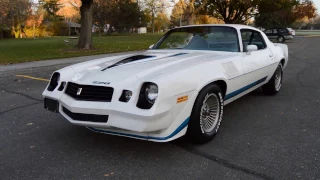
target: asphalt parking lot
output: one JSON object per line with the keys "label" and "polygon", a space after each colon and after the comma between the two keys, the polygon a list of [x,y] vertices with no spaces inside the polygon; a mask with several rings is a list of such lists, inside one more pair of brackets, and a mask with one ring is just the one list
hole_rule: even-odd
{"label": "asphalt parking lot", "polygon": [[[169,143],[156,143],[114,136],[95,133],[85,128],[72,125],[60,115],[44,110],[43,101],[41,94],[48,82],[14,76],[0,76],[0,179],[6,180],[13,179],[218,179],[309,179],[320,179],[320,47],[320,38],[313,38],[298,38],[288,43],[290,54],[290,61],[285,71],[282,89],[276,96],[266,96],[257,90],[225,107],[224,118],[219,132],[215,139],[207,144],[201,145],[192,144],[182,138]],[[49,69],[41,72],[24,74],[30,76],[48,79],[53,71]]]}

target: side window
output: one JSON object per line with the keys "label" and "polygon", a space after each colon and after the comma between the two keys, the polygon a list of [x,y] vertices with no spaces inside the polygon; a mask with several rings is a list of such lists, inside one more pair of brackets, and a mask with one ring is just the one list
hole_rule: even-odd
{"label": "side window", "polygon": [[260,32],[252,30],[246,29],[242,29],[244,30],[241,30],[242,41],[244,50],[245,53],[247,50],[246,46],[247,47],[249,45],[256,45],[258,48],[258,50],[265,49],[266,47],[265,41],[264,40]]}
{"label": "side window", "polygon": [[244,29],[242,29],[241,32],[242,41],[243,47],[243,51],[246,52],[247,50],[247,46],[250,45],[250,42],[253,32],[252,30]]}
{"label": "side window", "polygon": [[241,30],[242,41],[245,42],[249,42],[252,35],[252,31],[250,30]]}
{"label": "side window", "polygon": [[277,29],[273,29],[273,33],[278,33],[278,30]]}
{"label": "side window", "polygon": [[265,33],[272,33],[272,30],[266,30]]}
{"label": "side window", "polygon": [[260,32],[256,31],[254,31],[253,39],[252,40],[251,44],[257,45],[257,46],[260,51],[260,49],[264,49],[266,48],[266,44]]}
{"label": "side window", "polygon": [[286,29],[279,29],[279,32],[283,33],[287,33],[289,31]]}

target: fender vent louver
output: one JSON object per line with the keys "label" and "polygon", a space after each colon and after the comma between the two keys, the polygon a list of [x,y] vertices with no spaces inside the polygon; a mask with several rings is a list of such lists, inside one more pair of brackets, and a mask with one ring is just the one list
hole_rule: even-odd
{"label": "fender vent louver", "polygon": [[102,71],[103,71],[110,68],[125,64],[136,61],[149,58],[155,57],[156,56],[144,55],[134,55],[136,56],[132,56],[124,59],[116,63],[101,70]]}

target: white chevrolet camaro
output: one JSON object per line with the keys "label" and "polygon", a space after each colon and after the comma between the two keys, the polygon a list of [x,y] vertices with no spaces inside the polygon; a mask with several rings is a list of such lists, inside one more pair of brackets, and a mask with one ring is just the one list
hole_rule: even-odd
{"label": "white chevrolet camaro", "polygon": [[282,83],[283,70],[288,62],[288,47],[284,44],[273,44],[264,33],[253,27],[241,25],[229,25],[203,25],[179,27],[169,31],[154,45],[150,46],[149,50],[141,53],[129,54],[98,59],[69,66],[54,72],[48,85],[43,93],[45,109],[61,113],[70,123],[85,126],[91,130],[97,132],[159,142],[171,141],[184,135],[196,142],[203,143],[211,140],[218,131],[221,122],[223,118],[223,107],[229,103],[260,87],[269,95],[274,95],[280,90]]}

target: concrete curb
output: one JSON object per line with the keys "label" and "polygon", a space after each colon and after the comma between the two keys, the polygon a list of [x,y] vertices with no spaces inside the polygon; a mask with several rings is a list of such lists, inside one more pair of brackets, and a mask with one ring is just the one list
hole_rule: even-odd
{"label": "concrete curb", "polygon": [[89,56],[74,57],[72,58],[58,59],[50,60],[38,61],[22,63],[17,64],[7,65],[0,66],[0,77],[3,77],[12,76],[16,74],[27,74],[46,71],[54,71],[73,64],[101,58],[113,56],[117,55],[121,55],[133,53],[139,53],[144,51],[130,51],[128,52],[114,53],[97,55]]}
{"label": "concrete curb", "polygon": [[295,38],[309,38],[316,37],[320,37],[320,35],[296,35]]}

